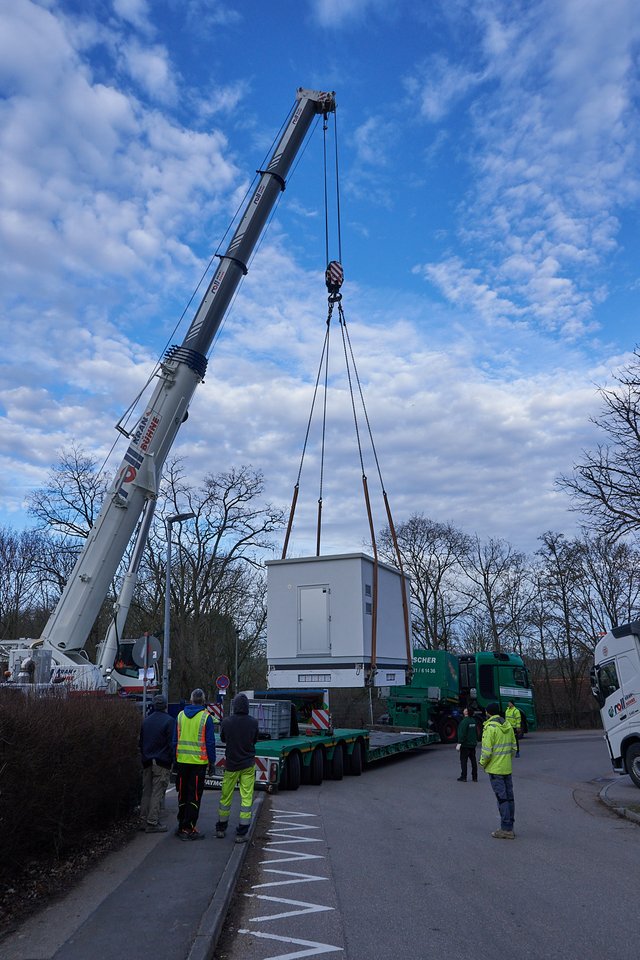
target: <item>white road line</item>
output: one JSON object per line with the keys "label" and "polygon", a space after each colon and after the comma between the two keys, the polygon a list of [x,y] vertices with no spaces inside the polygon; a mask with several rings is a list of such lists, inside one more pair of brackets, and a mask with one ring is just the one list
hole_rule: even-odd
{"label": "white road line", "polygon": [[284,898],[273,897],[260,894],[244,894],[248,898],[254,898],[262,901],[298,907],[302,909],[283,912],[278,914],[260,916],[251,918],[249,922],[257,922],[270,921],[289,917],[322,912],[333,911],[334,907]]}
{"label": "white road line", "polygon": [[[292,835],[288,833],[284,833],[279,836],[278,839],[267,843],[267,847],[272,843],[276,843],[285,845],[290,844],[301,844],[320,843],[324,842],[322,838],[308,838]],[[288,837],[291,839],[283,839]]]}
{"label": "white road line", "polygon": [[299,852],[287,850],[281,850],[274,847],[267,852],[272,853],[280,853],[288,855],[281,858],[261,861],[260,864],[271,864],[289,862],[300,860],[323,860],[325,859],[324,855]]}
{"label": "white road line", "polygon": [[300,884],[321,881],[326,881],[328,878],[307,874],[290,871],[273,869],[265,869],[263,873],[277,874],[283,876],[287,876],[293,879],[288,880],[274,881],[253,885],[251,889],[259,889],[294,884]]}
{"label": "white road line", "polygon": [[313,824],[299,822],[299,821],[284,819],[284,815],[279,815],[275,814],[273,819],[274,823],[285,825],[297,829],[320,829],[320,826],[316,826]]}
{"label": "white road line", "polygon": [[312,957],[333,952],[344,952],[342,947],[335,946],[327,944],[275,935],[253,930],[242,929],[237,932],[243,934],[249,934],[255,937],[307,947],[307,950],[293,952],[270,957],[268,960],[299,960],[299,958]]}
{"label": "white road line", "polygon": [[272,808],[273,816],[283,816],[305,818],[310,818],[317,819],[318,815],[315,814],[297,811],[293,811],[282,809]]}
{"label": "white road line", "polygon": [[[272,823],[267,833],[270,838],[265,844],[264,853],[268,858],[261,861],[260,883],[253,885],[245,897],[259,901],[292,908],[274,914],[251,917],[247,923],[251,925],[334,911],[335,907],[311,902],[273,896],[257,892],[269,888],[307,884],[319,881],[326,881],[331,878],[285,869],[277,869],[275,865],[299,861],[326,860],[325,855],[303,852],[300,848],[309,844],[326,844],[326,838],[305,835],[322,829],[321,823],[317,826],[310,820],[317,819],[317,815],[297,812],[274,810]],[[237,933],[305,948],[265,959],[270,960],[294,960],[305,957],[312,957],[333,953],[345,953],[342,947],[316,941],[299,939],[246,928]],[[268,876],[280,877],[285,879],[266,880]]]}

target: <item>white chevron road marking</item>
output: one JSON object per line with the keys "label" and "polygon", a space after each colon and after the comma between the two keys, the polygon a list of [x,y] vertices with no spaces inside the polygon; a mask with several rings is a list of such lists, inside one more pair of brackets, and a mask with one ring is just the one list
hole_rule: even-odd
{"label": "white chevron road marking", "polygon": [[316,942],[275,935],[253,930],[242,929],[237,932],[240,934],[249,934],[254,937],[302,946],[310,948],[306,950],[280,954],[265,959],[267,960],[299,960],[299,958],[314,957],[333,952],[344,952],[342,947]]}

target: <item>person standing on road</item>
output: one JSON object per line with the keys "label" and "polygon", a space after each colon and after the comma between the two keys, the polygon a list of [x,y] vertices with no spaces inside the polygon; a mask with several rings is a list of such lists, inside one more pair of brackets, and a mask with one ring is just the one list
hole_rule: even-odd
{"label": "person standing on road", "polygon": [[175,756],[177,765],[178,819],[177,837],[182,840],[194,840],[204,838],[204,834],[196,829],[205,777],[208,764],[215,765],[215,733],[213,720],[206,708],[204,690],[197,688],[191,692],[190,702],[177,717],[174,739]]}
{"label": "person standing on road", "polygon": [[258,721],[249,715],[249,702],[247,696],[241,693],[236,696],[232,703],[232,715],[223,720],[220,729],[220,739],[225,745],[226,759],[218,811],[218,821],[216,825],[216,837],[225,838],[234,788],[239,782],[240,802],[239,821],[235,839],[237,843],[245,842],[250,827],[255,780],[255,745],[258,738]]}
{"label": "person standing on road", "polygon": [[515,815],[515,807],[512,777],[512,760],[517,748],[512,726],[499,715],[499,705],[494,702],[487,705],[488,718],[485,723],[483,731],[480,764],[489,775],[492,788],[496,797],[501,820],[501,828],[491,833],[493,837],[499,839],[514,839],[515,835],[513,830]]}
{"label": "person standing on road", "polygon": [[512,725],[517,747],[516,757],[520,757],[520,739],[522,723],[521,711],[515,706],[512,700],[509,700],[507,708],[505,712],[505,720]]}
{"label": "person standing on road", "polygon": [[141,826],[148,833],[167,832],[167,826],[160,824],[159,819],[163,800],[169,784],[171,767],[173,760],[173,747],[175,720],[167,714],[167,700],[161,693],[153,697],[153,711],[143,720],[139,742],[143,771],[143,790],[140,810]]}
{"label": "person standing on road", "polygon": [[476,756],[477,736],[477,729],[475,717],[471,716],[469,709],[465,707],[463,711],[463,718],[458,727],[458,748],[460,752],[461,776],[457,779],[462,782],[466,782],[467,776],[468,761],[471,762],[472,781],[477,782],[478,778],[478,773]]}

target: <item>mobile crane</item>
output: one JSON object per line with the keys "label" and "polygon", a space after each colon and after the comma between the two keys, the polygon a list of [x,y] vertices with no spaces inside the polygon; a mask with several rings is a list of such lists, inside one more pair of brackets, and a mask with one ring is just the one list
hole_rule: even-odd
{"label": "mobile crane", "polygon": [[[244,209],[238,225],[181,344],[169,347],[159,365],[156,386],[144,413],[128,437],[130,442],[94,525],[59,600],[39,640],[4,641],[0,645],[13,659],[14,670],[32,651],[34,660],[39,653],[44,668],[50,655],[52,680],[64,679],[78,689],[105,689],[109,675],[118,682],[117,672],[112,673],[118,633],[124,623],[142,550],[146,541],[153,505],[157,497],[163,465],[183,422],[187,419],[189,406],[197,385],[203,381],[207,367],[207,354],[243,276],[279,193],[285,189],[286,177],[315,117],[335,112],[335,94],[299,88],[287,124],[264,170],[258,170],[259,180]],[[90,663],[85,650],[86,641],[143,511],[145,516],[141,525],[134,553],[117,607],[117,624],[100,646],[96,663]]]}

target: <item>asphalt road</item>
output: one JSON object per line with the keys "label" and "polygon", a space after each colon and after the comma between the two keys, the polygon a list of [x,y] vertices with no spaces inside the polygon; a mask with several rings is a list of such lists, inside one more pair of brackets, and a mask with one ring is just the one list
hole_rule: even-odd
{"label": "asphalt road", "polygon": [[258,835],[216,955],[217,960],[280,960],[315,956],[346,957],[350,960],[435,960],[446,956],[447,960],[596,960],[633,953],[637,930],[637,908],[634,895],[640,855],[640,826],[616,816],[597,799],[599,791],[612,774],[601,735],[596,733],[534,733],[523,741],[520,760],[514,761],[516,808],[515,841],[495,840],[489,834],[499,825],[495,800],[487,778],[481,771],[479,783],[458,783],[458,754],[450,747],[438,746],[370,768],[361,776],[268,797]]}

